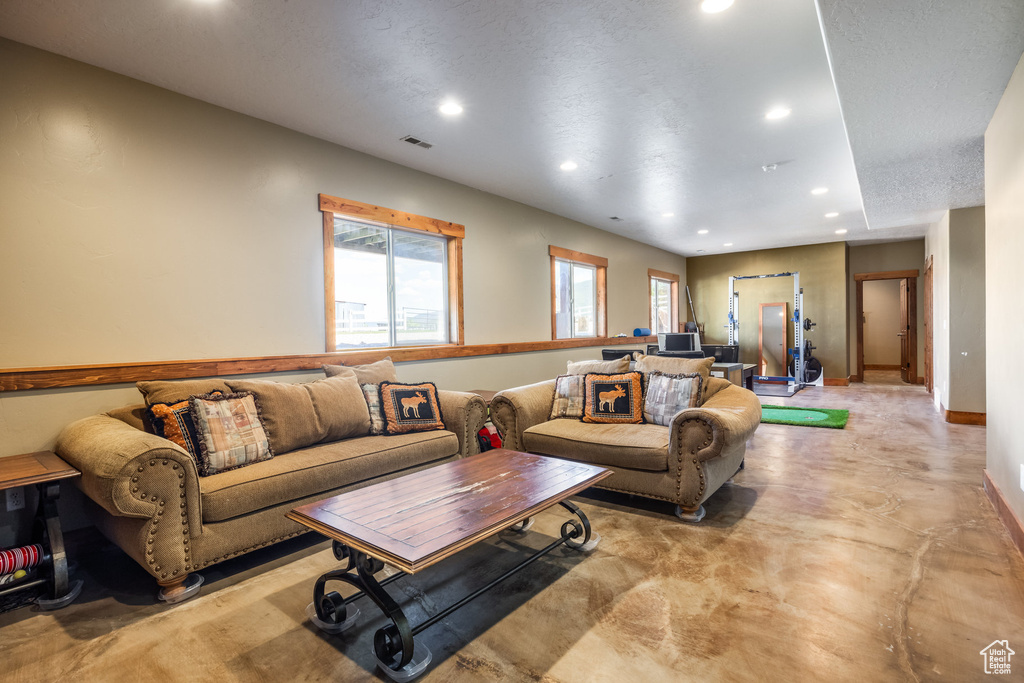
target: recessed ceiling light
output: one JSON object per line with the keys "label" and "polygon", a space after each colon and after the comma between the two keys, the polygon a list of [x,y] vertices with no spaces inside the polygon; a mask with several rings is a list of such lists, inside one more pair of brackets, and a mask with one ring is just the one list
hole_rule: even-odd
{"label": "recessed ceiling light", "polygon": [[767,119],[772,120],[784,118],[792,112],[789,108],[783,106],[779,106],[773,108],[766,112],[765,117]]}
{"label": "recessed ceiling light", "polygon": [[670,217],[674,217],[676,215],[672,212],[664,212],[663,214],[662,212],[662,217],[666,217],[666,218]]}
{"label": "recessed ceiling light", "polygon": [[724,243],[723,246],[725,247],[729,247],[733,246],[733,243]]}
{"label": "recessed ceiling light", "polygon": [[835,234],[840,235],[846,234],[848,232],[847,229],[839,229],[835,231]]}
{"label": "recessed ceiling light", "polygon": [[567,160],[560,165],[560,169],[564,171],[570,171],[574,170],[578,168],[578,164],[571,160]]}
{"label": "recessed ceiling light", "polygon": [[443,114],[451,116],[462,114],[464,108],[457,103],[452,101],[448,101],[439,106],[439,111]]}
{"label": "recessed ceiling light", "polygon": [[702,229],[698,231],[698,234],[703,235],[708,234],[709,231],[706,229]]}
{"label": "recessed ceiling light", "polygon": [[826,187],[818,187],[811,190],[811,194],[816,195],[822,195],[828,192],[830,190]]}
{"label": "recessed ceiling light", "polygon": [[717,13],[725,10],[732,6],[735,0],[704,0],[701,4],[701,9],[707,13]]}
{"label": "recessed ceiling light", "polygon": [[696,251],[698,252],[696,253],[705,253],[705,250],[701,249],[700,249]]}
{"label": "recessed ceiling light", "polygon": [[838,216],[840,214],[837,212],[830,212],[825,214],[826,219],[827,218],[833,218]]}

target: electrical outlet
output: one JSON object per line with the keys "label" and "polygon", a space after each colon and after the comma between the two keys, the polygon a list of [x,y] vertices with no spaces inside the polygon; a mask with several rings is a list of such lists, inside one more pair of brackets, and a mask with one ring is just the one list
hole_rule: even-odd
{"label": "electrical outlet", "polygon": [[23,509],[25,506],[25,502],[24,491],[22,487],[6,489],[7,512]]}

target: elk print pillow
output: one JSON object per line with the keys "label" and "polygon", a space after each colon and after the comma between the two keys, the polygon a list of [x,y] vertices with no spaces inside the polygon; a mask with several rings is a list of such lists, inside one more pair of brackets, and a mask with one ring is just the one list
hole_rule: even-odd
{"label": "elk print pillow", "polygon": [[642,372],[630,372],[618,374],[588,374],[584,376],[584,408],[582,421],[592,423],[621,424],[644,424],[643,405]]}
{"label": "elk print pillow", "polygon": [[384,381],[379,384],[380,400],[384,421],[384,435],[394,435],[422,431],[443,430],[444,427],[435,384],[428,382],[417,384],[402,384]]}

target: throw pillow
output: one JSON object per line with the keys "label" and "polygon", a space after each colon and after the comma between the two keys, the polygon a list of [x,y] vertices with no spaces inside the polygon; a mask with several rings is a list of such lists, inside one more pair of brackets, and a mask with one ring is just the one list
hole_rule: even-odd
{"label": "throw pillow", "polygon": [[589,373],[598,373],[609,374],[624,373],[630,371],[630,355],[624,354],[622,358],[610,361],[599,361],[595,360],[587,361],[567,361],[567,374],[571,375],[575,374],[582,375]]}
{"label": "throw pillow", "polygon": [[579,419],[583,413],[583,383],[584,375],[562,375],[556,378],[553,403],[549,419],[568,418],[574,418]]}
{"label": "throw pillow", "polygon": [[616,374],[601,374],[591,373],[584,376],[584,409],[582,422],[613,424],[640,424],[644,422],[642,373],[638,372]]}
{"label": "throw pillow", "polygon": [[136,385],[143,397],[146,404],[151,405],[158,403],[176,403],[187,399],[192,396],[206,394],[215,391],[227,393],[231,391],[224,380],[214,378],[176,381],[157,380],[151,381],[138,381]]}
{"label": "throw pillow", "polygon": [[[199,446],[195,423],[190,412],[190,401],[186,399],[175,403],[157,403],[146,408],[146,415],[155,435],[168,439],[183,448],[198,462],[199,454]],[[224,392],[211,392],[218,395]]]}
{"label": "throw pillow", "polygon": [[444,429],[441,412],[437,396],[436,386],[429,382],[417,384],[401,384],[389,382],[381,382],[379,391],[382,411],[384,419],[384,433],[390,435]]}
{"label": "throw pillow", "polygon": [[193,396],[189,400],[192,417],[195,422],[199,446],[199,474],[206,476],[270,459],[273,455],[268,438],[260,417],[255,397],[251,392]]}
{"label": "throw pillow", "polygon": [[358,384],[371,383],[375,384],[386,381],[393,382],[398,381],[394,365],[389,356],[379,361],[368,364],[351,366],[335,365],[322,365],[327,377],[340,376],[350,376],[354,374]]}
{"label": "throw pillow", "polygon": [[698,405],[702,405],[705,399],[711,366],[715,361],[714,357],[695,359],[661,356],[642,355],[636,361],[635,370],[642,372],[646,376],[655,371],[659,371],[669,374],[679,374],[700,373],[702,380],[702,393]]}
{"label": "throw pillow", "polygon": [[378,384],[366,383],[360,385],[369,412],[370,426],[368,434],[373,435],[383,435],[385,432],[385,424],[381,402],[380,388]]}
{"label": "throw pillow", "polygon": [[684,409],[698,407],[702,391],[703,381],[699,373],[677,374],[668,374],[654,370],[648,377],[644,410],[645,421],[660,425],[669,425],[675,414]]}

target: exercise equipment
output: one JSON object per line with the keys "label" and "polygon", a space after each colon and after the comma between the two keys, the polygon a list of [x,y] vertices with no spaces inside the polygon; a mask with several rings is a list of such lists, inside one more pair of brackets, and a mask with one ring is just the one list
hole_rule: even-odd
{"label": "exercise equipment", "polygon": [[[794,311],[791,320],[794,324],[794,347],[790,349],[793,359],[790,365],[789,376],[784,377],[764,376],[755,376],[754,381],[787,382],[794,393],[810,383],[806,381],[805,360],[810,354],[801,352],[804,348],[804,331],[817,324],[803,318],[803,291],[799,284],[799,271],[770,274],[738,276],[729,276],[728,326],[728,344],[738,344],[738,294],[735,290],[735,283],[739,280],[761,279],[783,277],[792,277],[794,284]],[[816,380],[821,375],[821,366],[818,361]]]}

